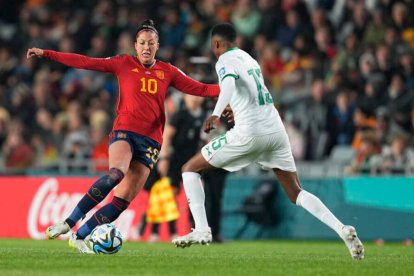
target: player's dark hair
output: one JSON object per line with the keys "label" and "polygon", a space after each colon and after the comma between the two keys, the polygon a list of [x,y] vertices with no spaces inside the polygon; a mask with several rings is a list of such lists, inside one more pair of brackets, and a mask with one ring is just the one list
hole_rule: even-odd
{"label": "player's dark hair", "polygon": [[158,32],[156,28],[155,27],[154,21],[150,19],[146,19],[148,20],[144,20],[138,28],[135,35],[135,40],[136,40],[138,35],[140,31],[144,30],[148,30],[153,31],[158,37]]}
{"label": "player's dark hair", "polygon": [[212,36],[217,35],[223,38],[227,41],[233,43],[235,42],[237,35],[237,33],[233,25],[228,23],[222,23],[215,25],[212,29],[211,34]]}

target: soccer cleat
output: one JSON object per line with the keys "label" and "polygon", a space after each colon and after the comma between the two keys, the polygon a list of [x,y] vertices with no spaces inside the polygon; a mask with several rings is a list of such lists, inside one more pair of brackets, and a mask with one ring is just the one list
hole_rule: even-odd
{"label": "soccer cleat", "polygon": [[50,239],[54,239],[63,234],[66,234],[70,229],[69,225],[65,222],[59,222],[55,224],[47,228],[47,229],[45,232],[45,233],[49,240]]}
{"label": "soccer cleat", "polygon": [[189,247],[193,244],[198,244],[209,245],[212,241],[212,236],[210,228],[208,230],[202,231],[196,229],[192,229],[192,232],[184,236],[178,237],[172,240],[172,243],[176,245],[176,247],[180,247],[182,248]]}
{"label": "soccer cleat", "polygon": [[349,250],[351,255],[354,260],[360,260],[364,259],[364,248],[362,243],[358,237],[355,229],[353,226],[345,225],[342,229],[341,233],[341,237],[345,243]]}
{"label": "soccer cleat", "polygon": [[85,254],[95,254],[89,247],[87,244],[88,244],[88,239],[83,240],[81,239],[77,239],[76,233],[72,233],[72,234],[68,241],[69,247],[71,247],[71,248],[79,251],[80,253]]}

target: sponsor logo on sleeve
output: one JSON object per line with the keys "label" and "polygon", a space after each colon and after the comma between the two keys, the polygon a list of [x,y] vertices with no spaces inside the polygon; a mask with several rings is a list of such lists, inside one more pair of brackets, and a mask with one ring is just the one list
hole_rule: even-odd
{"label": "sponsor logo on sleeve", "polygon": [[225,74],[226,72],[225,67],[221,67],[223,68],[219,69],[219,77],[222,78]]}

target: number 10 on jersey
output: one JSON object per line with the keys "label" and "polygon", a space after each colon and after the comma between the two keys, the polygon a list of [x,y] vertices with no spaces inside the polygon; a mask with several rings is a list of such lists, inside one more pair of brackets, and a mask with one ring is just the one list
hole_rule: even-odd
{"label": "number 10 on jersey", "polygon": [[150,78],[148,79],[144,77],[143,76],[140,80],[141,82],[141,89],[140,91],[144,93],[149,92],[150,94],[154,94],[157,93],[158,88],[158,84],[156,79]]}

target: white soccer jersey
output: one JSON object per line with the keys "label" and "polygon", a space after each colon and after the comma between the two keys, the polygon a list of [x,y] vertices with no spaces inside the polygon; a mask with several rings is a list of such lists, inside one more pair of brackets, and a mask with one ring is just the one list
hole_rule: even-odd
{"label": "white soccer jersey", "polygon": [[220,84],[225,78],[230,77],[235,78],[236,91],[233,92],[229,103],[233,111],[235,122],[234,130],[241,135],[248,136],[254,136],[267,134],[277,132],[284,128],[284,127],[278,112],[274,106],[272,97],[265,85],[261,70],[259,64],[249,54],[242,50],[237,48],[232,48],[220,56],[216,64],[216,69],[219,79]]}

